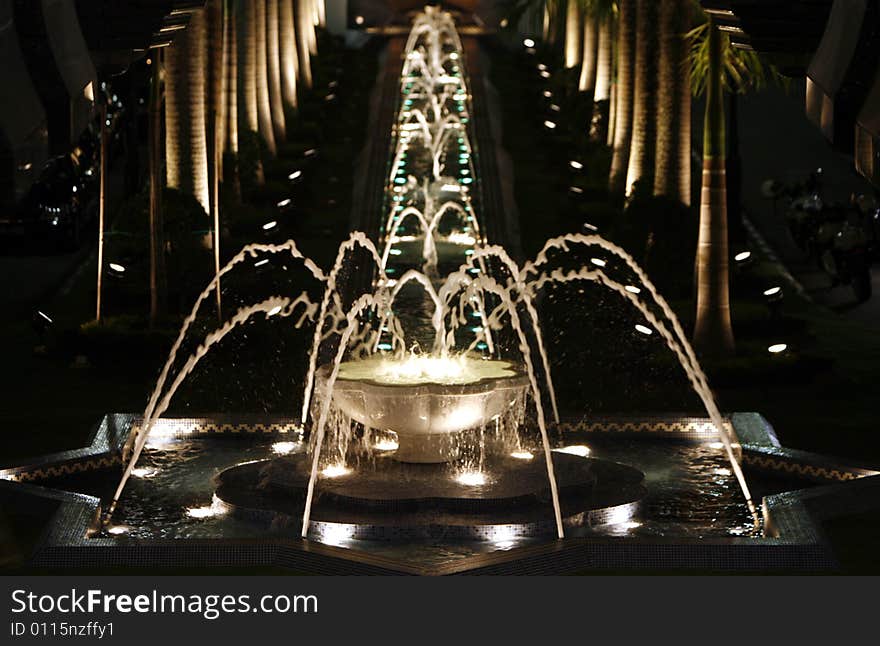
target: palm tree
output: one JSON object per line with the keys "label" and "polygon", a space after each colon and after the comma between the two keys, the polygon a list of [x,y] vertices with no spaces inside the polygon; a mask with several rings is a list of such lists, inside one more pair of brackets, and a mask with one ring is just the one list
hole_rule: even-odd
{"label": "palm tree", "polygon": [[288,116],[294,113],[298,105],[297,92],[298,58],[296,39],[296,32],[294,12],[294,0],[279,0],[280,57],[281,63],[282,96],[285,110]]}
{"label": "palm tree", "polygon": [[660,38],[659,57],[660,61],[657,106],[656,156],[654,174],[654,194],[671,197],[689,206],[691,201],[691,99],[690,76],[687,69],[689,50],[686,35],[692,26],[691,10],[692,0],[665,0],[661,3],[659,24]]}
{"label": "palm tree", "polygon": [[259,136],[259,122],[257,88],[256,3],[249,0],[236,0],[235,13],[237,54],[236,87],[238,135],[238,150],[240,158],[246,147],[251,158],[248,164],[238,164],[243,183],[246,180],[251,184],[262,185],[265,181],[259,149],[256,140]]}
{"label": "palm tree", "polygon": [[167,50],[165,58],[166,70],[165,86],[166,92],[165,108],[166,138],[166,182],[168,187],[175,188],[194,196],[208,214],[210,207],[208,180],[205,101],[205,68],[206,58],[204,9],[199,9],[192,14],[187,29],[178,33],[172,45]]}
{"label": "palm tree", "polygon": [[275,157],[277,152],[270,97],[267,52],[267,0],[251,0],[254,6],[255,34],[255,61],[256,83],[258,115],[258,130],[268,153],[271,157]]}
{"label": "palm tree", "polygon": [[311,59],[311,54],[309,33],[310,29],[314,35],[314,30],[311,19],[308,0],[294,0],[295,23],[300,79],[306,89],[312,88]]}
{"label": "palm tree", "polygon": [[636,182],[652,179],[655,155],[657,114],[657,89],[658,47],[659,42],[657,25],[658,13],[658,4],[656,0],[638,0],[637,5],[634,98],[632,136],[626,184],[626,194],[630,196]]}
{"label": "palm tree", "polygon": [[593,107],[590,128],[590,137],[595,141],[605,143],[608,136],[611,93],[614,71],[613,48],[614,40],[615,15],[617,11],[617,0],[591,0],[591,10],[597,23],[597,48],[595,84],[593,94]]}
{"label": "palm tree", "polygon": [[272,123],[276,142],[283,142],[286,138],[286,126],[284,104],[282,96],[282,85],[280,47],[280,27],[279,23],[280,13],[279,0],[266,0],[266,36],[267,44],[266,51],[269,95],[270,99]]}
{"label": "palm tree", "polygon": [[583,8],[583,32],[582,39],[583,47],[581,61],[581,70],[578,87],[579,91],[593,93],[595,88],[597,71],[598,33],[599,24],[597,17],[593,11],[592,2]]}
{"label": "palm tree", "polygon": [[726,132],[724,108],[726,90],[741,92],[750,87],[761,87],[765,81],[765,69],[757,53],[732,47],[728,35],[719,30],[709,15],[706,22],[688,34],[691,44],[691,77],[694,94],[698,96],[705,94],[706,105],[704,123],[703,160],[699,237],[695,264],[697,299],[694,344],[701,351],[711,354],[731,354],[734,349],[734,337],[731,323],[729,293],[729,262],[726,181]]}
{"label": "palm tree", "polygon": [[625,189],[632,134],[633,118],[634,64],[636,20],[636,0],[618,0],[617,69],[617,77],[615,87],[615,118],[612,162],[609,179],[609,189],[613,192],[620,192]]}
{"label": "palm tree", "polygon": [[227,191],[232,195],[235,201],[239,201],[241,197],[240,179],[238,174],[239,128],[238,84],[238,61],[237,26],[235,0],[224,0],[224,50],[226,54],[225,61],[224,103],[223,152],[223,181]]}
{"label": "palm tree", "polygon": [[149,204],[149,230],[150,252],[149,278],[150,286],[150,326],[155,327],[159,319],[164,316],[166,309],[166,279],[164,257],[165,248],[162,215],[162,179],[161,174],[162,152],[162,107],[161,50],[154,50],[149,60],[152,66],[152,74],[149,104],[149,141],[148,145],[150,181]]}
{"label": "palm tree", "polygon": [[567,0],[565,11],[565,30],[564,53],[564,64],[566,68],[573,68],[579,65],[582,59],[582,45],[581,41],[582,29],[582,13],[580,4],[581,0]]}

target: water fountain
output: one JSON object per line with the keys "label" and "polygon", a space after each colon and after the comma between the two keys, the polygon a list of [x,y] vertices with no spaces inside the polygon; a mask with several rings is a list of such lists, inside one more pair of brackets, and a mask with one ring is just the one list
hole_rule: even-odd
{"label": "water fountain", "polygon": [[[534,260],[520,267],[501,247],[486,244],[472,195],[479,185],[469,131],[470,98],[461,64],[464,56],[451,16],[429,7],[415,22],[406,50],[389,180],[386,189],[388,211],[378,246],[364,233],[354,233],[340,249],[334,266],[326,272],[301,254],[293,241],[280,245],[251,245],[238,254],[204,291],[185,322],[147,407],[139,432],[132,433],[126,446],[126,469],[104,520],[109,521],[156,423],[187,376],[216,342],[256,315],[294,319],[293,326],[315,325],[300,419],[308,439],[301,450],[278,451],[278,457],[235,465],[219,474],[215,500],[221,508],[297,526],[305,537],[412,538],[431,536],[481,538],[554,534],[561,539],[566,531],[627,522],[636,514],[646,491],[641,470],[576,451],[555,452],[549,424],[560,419],[536,301],[544,287],[591,281],[619,295],[645,318],[642,327],[664,339],[703,402],[755,523],[760,525],[740,464],[740,446],[715,405],[705,376],[673,311],[628,254],[597,235],[570,235],[551,240]],[[298,260],[324,293],[317,303],[304,291],[295,298],[277,296],[243,309],[208,337],[175,374],[172,370],[187,332],[220,278],[257,254],[285,254]],[[375,276],[371,287],[361,293],[337,282],[356,254]],[[585,249],[592,255],[591,262],[571,269],[565,262]]]}

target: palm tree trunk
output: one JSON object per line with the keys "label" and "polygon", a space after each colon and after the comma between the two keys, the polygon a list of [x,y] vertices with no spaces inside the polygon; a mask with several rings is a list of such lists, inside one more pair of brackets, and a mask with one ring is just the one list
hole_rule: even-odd
{"label": "palm tree trunk", "polygon": [[296,40],[296,30],[294,14],[294,0],[279,0],[280,46],[282,93],[283,104],[288,116],[294,113],[298,105],[297,92],[298,58]]}
{"label": "palm tree trunk", "polygon": [[690,76],[686,69],[689,53],[685,35],[689,27],[689,0],[664,0],[660,6],[660,60],[657,115],[656,159],[654,193],[676,199],[686,205],[691,205],[691,99]]}
{"label": "palm tree trunk", "polygon": [[708,29],[709,47],[709,76],[707,82],[706,108],[704,126],[703,164],[698,248],[695,266],[697,293],[694,345],[705,354],[723,355],[733,353],[734,341],[730,313],[729,288],[729,261],[726,194],[724,98],[722,80],[722,48],[721,35],[710,18]]}
{"label": "palm tree trunk", "polygon": [[657,28],[658,8],[656,0],[637,0],[635,75],[632,142],[627,175],[626,194],[631,195],[636,182],[650,180],[652,190],[655,157],[657,114],[656,110],[657,100],[658,37]]}
{"label": "palm tree trunk", "polygon": [[252,0],[255,10],[255,63],[258,116],[258,130],[270,157],[275,157],[277,153],[270,96],[267,53],[266,5],[268,0]]}
{"label": "palm tree trunk", "polygon": [[236,0],[238,68],[237,78],[239,157],[239,172],[243,182],[261,187],[265,182],[259,143],[259,116],[257,88],[256,4],[250,0]]}
{"label": "palm tree trunk", "polygon": [[617,72],[614,138],[612,162],[609,181],[609,189],[613,192],[622,192],[626,187],[627,170],[629,162],[633,123],[634,65],[635,50],[636,0],[619,0],[618,37],[617,55],[618,59]]}
{"label": "palm tree trunk", "polygon": [[581,18],[581,10],[579,4],[579,0],[567,0],[566,5],[565,32],[564,53],[565,57],[564,64],[566,68],[573,68],[579,65],[582,59],[582,48],[581,37],[582,33]]}
{"label": "palm tree trunk", "polygon": [[310,89],[312,86],[311,61],[310,42],[308,33],[311,28],[308,0],[294,0],[296,26],[295,26],[299,66],[300,79],[305,88]]}
{"label": "palm tree trunk", "polygon": [[238,56],[237,25],[235,0],[224,0],[224,50],[226,54],[225,61],[224,106],[223,153],[223,182],[226,189],[236,203],[241,200],[241,188],[238,167],[239,136],[238,75]]}
{"label": "palm tree trunk", "polygon": [[274,134],[276,142],[283,142],[286,138],[286,126],[285,113],[282,94],[279,13],[279,0],[266,0],[266,28],[267,46],[266,50],[271,112]]}
{"label": "palm tree trunk", "polygon": [[149,271],[150,293],[150,326],[155,327],[159,319],[165,315],[166,309],[165,288],[164,237],[162,217],[162,181],[161,172],[162,150],[162,101],[160,51],[155,49],[152,55],[152,74],[149,109],[149,149],[150,197],[149,216],[150,264]]}
{"label": "palm tree trunk", "polygon": [[611,86],[609,104],[607,138],[605,141],[609,148],[613,147],[615,139],[615,134],[617,107],[617,81],[613,80]]}
{"label": "palm tree trunk", "polygon": [[599,33],[598,28],[599,19],[592,13],[584,14],[583,27],[583,49],[581,67],[581,72],[579,80],[579,91],[593,93],[595,88],[597,77],[597,63],[598,37]]}
{"label": "palm tree trunk", "polygon": [[597,66],[595,87],[593,95],[593,109],[590,130],[590,136],[592,140],[604,143],[608,137],[611,90],[613,75],[613,20],[611,16],[604,15],[598,18],[597,47]]}
{"label": "palm tree trunk", "polygon": [[317,41],[315,28],[317,23],[317,13],[315,0],[305,0],[307,8],[306,20],[307,30],[306,30],[308,41],[310,54],[313,56],[317,55]]}
{"label": "palm tree trunk", "polygon": [[192,14],[187,29],[179,33],[166,53],[166,95],[165,108],[166,130],[166,185],[194,196],[208,213],[210,209],[206,131],[205,96],[205,17],[203,9]]}
{"label": "palm tree trunk", "polygon": [[215,128],[216,140],[221,143],[225,141],[226,115],[225,89],[226,77],[225,71],[226,65],[225,17],[224,0],[208,0],[205,7],[207,30],[207,49],[206,106],[206,114],[214,114],[216,119]]}

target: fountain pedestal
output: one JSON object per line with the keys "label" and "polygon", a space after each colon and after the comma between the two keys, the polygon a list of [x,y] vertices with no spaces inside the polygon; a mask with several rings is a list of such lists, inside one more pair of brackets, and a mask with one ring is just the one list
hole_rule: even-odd
{"label": "fountain pedestal", "polygon": [[[390,383],[372,375],[371,368],[378,368],[383,359],[368,359],[341,365],[339,374],[332,388],[332,404],[347,416],[369,428],[393,431],[398,436],[398,448],[393,457],[399,461],[413,463],[439,463],[454,460],[458,454],[459,436],[465,431],[485,426],[525,400],[529,379],[508,362],[469,360],[479,369],[464,383]],[[326,398],[331,367],[324,366],[317,373],[317,390]]]}

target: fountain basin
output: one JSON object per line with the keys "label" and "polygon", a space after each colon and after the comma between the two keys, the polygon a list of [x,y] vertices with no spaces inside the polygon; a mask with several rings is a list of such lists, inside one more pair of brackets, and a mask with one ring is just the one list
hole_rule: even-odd
{"label": "fountain basin", "polygon": [[[332,404],[349,417],[369,428],[394,431],[398,437],[398,448],[393,456],[401,462],[436,463],[451,461],[457,457],[457,437],[462,432],[484,426],[525,399],[529,381],[523,371],[510,362],[459,357],[455,359],[424,358],[428,365],[414,367],[411,362],[423,359],[402,359],[372,358],[342,363],[332,391]],[[326,396],[328,378],[332,367],[328,365],[319,369],[316,380],[318,392]],[[433,375],[430,362],[456,361],[458,366],[439,365]]]}

